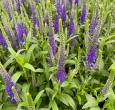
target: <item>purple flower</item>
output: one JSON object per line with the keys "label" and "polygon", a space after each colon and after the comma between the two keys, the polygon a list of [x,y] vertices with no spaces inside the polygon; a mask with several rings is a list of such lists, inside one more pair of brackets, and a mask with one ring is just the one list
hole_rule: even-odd
{"label": "purple flower", "polygon": [[64,60],[65,56],[64,58],[65,54],[65,44],[63,30],[62,21],[60,18],[59,23],[59,27],[61,28],[59,28],[60,42],[60,53],[58,61],[57,71],[56,78],[59,83],[60,84],[61,84],[65,81],[66,77],[65,67]]}
{"label": "purple flower", "polygon": [[[94,67],[95,66],[94,63],[96,59],[97,49],[97,45],[98,37],[100,30],[98,30],[97,23],[98,10],[98,6],[95,13],[95,14],[92,18],[89,28],[89,33],[88,31],[89,37],[89,41],[91,41],[91,44],[89,49],[88,54],[86,58],[86,64],[91,71]],[[96,30],[96,34],[95,32]],[[98,32],[98,36],[97,34]]]}
{"label": "purple flower", "polygon": [[70,5],[71,7],[72,5],[72,0],[68,0]]}
{"label": "purple flower", "polygon": [[[75,34],[75,27],[74,22],[73,13],[71,13],[69,26],[68,27],[68,37],[70,37],[70,36]],[[75,45],[74,44],[74,39],[70,41],[71,46]]]}
{"label": "purple flower", "polygon": [[22,0],[22,4],[24,5],[24,8],[26,8],[25,0]]}
{"label": "purple flower", "polygon": [[91,40],[93,35],[94,35],[94,31],[97,25],[97,21],[98,13],[98,6],[95,13],[95,14],[92,18],[92,19],[89,26],[89,31],[88,32],[90,40]]}
{"label": "purple flower", "polygon": [[12,0],[12,4],[14,4],[14,0]]}
{"label": "purple flower", "polygon": [[62,11],[62,13],[61,17],[63,22],[67,21],[66,20],[66,9],[64,4]]}
{"label": "purple flower", "polygon": [[13,37],[12,40],[12,44],[13,48],[17,49],[15,50],[19,49],[18,37],[17,39],[17,37]]}
{"label": "purple flower", "polygon": [[[14,83],[11,79],[10,75],[6,72],[0,62],[0,73],[3,79],[5,86],[5,90],[8,96],[8,100],[9,99],[11,103],[16,103],[16,101],[17,103],[16,98],[12,90],[13,87],[16,91],[17,92],[17,89]],[[19,93],[15,93],[17,94]]]}
{"label": "purple flower", "polygon": [[60,54],[58,62],[58,68],[56,77],[57,81],[61,84],[65,81],[66,77],[65,67],[64,62],[64,51],[62,47],[61,45],[61,47]]}
{"label": "purple flower", "polygon": [[88,31],[89,34],[90,39],[94,34],[94,30],[95,30],[97,24],[96,17],[94,15],[93,17],[90,24],[89,29],[89,33]]}
{"label": "purple flower", "polygon": [[10,20],[11,21],[12,20],[12,16],[9,9],[8,10],[7,12]]}
{"label": "purple flower", "polygon": [[26,30],[22,24],[21,23],[17,23],[15,26],[16,37],[17,37],[19,41],[19,45],[20,43],[22,45],[24,41],[23,36],[24,34],[27,35]]}
{"label": "purple flower", "polygon": [[97,49],[97,45],[93,44],[92,44],[89,49],[88,54],[86,58],[86,64],[91,71],[94,67],[94,63],[96,59]]}
{"label": "purple flower", "polygon": [[0,34],[0,46],[1,44],[3,48],[7,48],[8,45],[7,44],[5,39],[2,34],[1,32]]}
{"label": "purple flower", "polygon": [[16,3],[15,8],[18,13],[19,15],[20,13],[20,1],[18,0],[16,0]]}
{"label": "purple flower", "polygon": [[62,16],[62,12],[63,8],[62,10],[62,5],[59,0],[56,4],[56,10],[57,14],[61,17]]}
{"label": "purple flower", "polygon": [[36,13],[35,12],[35,11],[33,3],[31,4],[30,5],[30,9],[31,15]]}
{"label": "purple flower", "polygon": [[12,103],[16,103],[16,99],[12,90],[13,86],[16,90],[16,87],[14,83],[15,82],[12,82],[10,77],[8,73],[5,73],[4,76],[3,81],[4,79],[5,87],[7,89],[5,89],[8,96],[8,98],[11,102]]}
{"label": "purple flower", "polygon": [[37,5],[39,2],[39,0],[36,0]]}
{"label": "purple flower", "polygon": [[32,21],[34,29],[35,29],[37,25],[37,28],[39,26],[39,22],[37,17],[36,14],[32,14]]}
{"label": "purple flower", "polygon": [[85,24],[84,23],[86,19],[86,1],[84,1],[84,2],[81,14],[80,19],[81,24]]}
{"label": "purple flower", "polygon": [[75,0],[74,3],[77,4],[78,4],[78,0]]}
{"label": "purple flower", "polygon": [[8,1],[9,0],[4,0],[3,3],[3,8],[6,10],[9,17],[10,21],[12,20],[12,16],[10,12]]}
{"label": "purple flower", "polygon": [[56,34],[59,30],[59,18],[57,14],[56,14],[54,18],[54,30]]}
{"label": "purple flower", "polygon": [[49,43],[53,54],[54,60],[56,56],[56,46],[54,36],[53,25],[52,27],[51,23],[49,23],[49,28],[48,37]]}

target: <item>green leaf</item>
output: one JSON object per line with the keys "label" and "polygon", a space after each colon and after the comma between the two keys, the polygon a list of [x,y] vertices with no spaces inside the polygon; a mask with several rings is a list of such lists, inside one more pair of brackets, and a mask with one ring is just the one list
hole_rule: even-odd
{"label": "green leaf", "polygon": [[39,100],[42,95],[43,95],[44,91],[45,90],[43,90],[39,92],[36,96],[34,100],[34,104],[36,104]]}
{"label": "green leaf", "polygon": [[24,110],[20,107],[28,107],[28,103],[26,102],[22,102],[20,103],[19,103],[16,109],[17,110]]}
{"label": "green leaf", "polygon": [[40,72],[40,73],[44,72],[44,70],[40,68],[36,69],[36,72]]}
{"label": "green leaf", "polygon": [[35,68],[33,67],[34,66],[28,63],[25,63],[24,67],[34,72],[36,72]]}
{"label": "green leaf", "polygon": [[22,93],[24,94],[28,92],[29,92],[30,86],[30,84],[24,83],[22,86]]}
{"label": "green leaf", "polygon": [[61,96],[57,96],[58,100],[59,100],[67,106],[69,106],[69,104],[65,97]]}
{"label": "green leaf", "polygon": [[4,67],[5,68],[8,66],[14,61],[12,57],[10,58],[5,62]]}
{"label": "green leaf", "polygon": [[24,59],[22,55],[16,53],[13,49],[14,48],[8,47],[8,49],[11,54],[18,64],[22,66],[23,68],[24,60]]}
{"label": "green leaf", "polygon": [[65,64],[75,64],[75,61],[73,60],[65,60]]}
{"label": "green leaf", "polygon": [[39,110],[50,110],[47,108],[39,108]]}
{"label": "green leaf", "polygon": [[29,31],[28,36],[27,34],[25,45],[27,51],[28,49],[30,44],[31,36],[31,31]]}
{"label": "green leaf", "polygon": [[59,110],[57,105],[55,101],[56,100],[50,100],[50,105],[52,108],[52,110]]}
{"label": "green leaf", "polygon": [[35,106],[32,98],[30,94],[31,93],[26,93],[28,105],[28,109],[31,110],[35,110]]}
{"label": "green leaf", "polygon": [[77,36],[78,35],[73,35],[75,36],[70,36],[69,40],[68,38],[66,42],[66,43],[70,42],[70,41],[75,39]]}
{"label": "green leaf", "polygon": [[49,70],[49,72],[52,72],[56,70],[58,68],[56,67],[50,67]]}
{"label": "green leaf", "polygon": [[87,103],[81,108],[84,109],[91,107],[95,107],[98,106],[98,103],[95,98],[88,94],[86,94]]}
{"label": "green leaf", "polygon": [[38,45],[35,44],[31,45],[27,52],[25,56],[26,61],[29,62],[31,57],[34,50],[37,46]]}
{"label": "green leaf", "polygon": [[115,45],[115,40],[110,40],[105,43],[108,44],[114,43]]}
{"label": "green leaf", "polygon": [[3,104],[0,105],[0,110],[2,110]]}
{"label": "green leaf", "polygon": [[72,110],[76,110],[76,105],[73,99],[70,95],[66,94],[62,94],[61,97],[66,98],[64,99],[68,102],[65,103],[67,103],[74,109]]}
{"label": "green leaf", "polygon": [[17,82],[20,77],[23,73],[24,72],[17,72],[12,76],[12,80],[15,84]]}
{"label": "green leaf", "polygon": [[98,107],[93,107],[89,110],[102,110]]}

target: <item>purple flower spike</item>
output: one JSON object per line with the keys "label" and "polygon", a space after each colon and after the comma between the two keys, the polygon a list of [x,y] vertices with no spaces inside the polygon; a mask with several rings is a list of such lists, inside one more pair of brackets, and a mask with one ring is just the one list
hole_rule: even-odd
{"label": "purple flower spike", "polygon": [[65,81],[66,77],[65,66],[64,62],[65,54],[65,43],[63,31],[62,21],[60,18],[59,23],[59,25],[60,29],[59,27],[60,41],[60,53],[58,61],[57,70],[56,78],[60,85]]}
{"label": "purple flower spike", "polygon": [[70,5],[71,7],[72,5],[72,0],[68,0]]}
{"label": "purple flower spike", "polygon": [[90,40],[91,40],[93,35],[94,35],[94,31],[97,25],[97,21],[98,13],[98,5],[95,13],[95,14],[92,18],[91,22],[89,26],[89,31],[88,32]]}
{"label": "purple flower spike", "polygon": [[62,17],[62,9],[63,11],[62,6],[59,0],[56,5],[56,11],[60,17],[61,15]]}
{"label": "purple flower spike", "polygon": [[35,12],[34,5],[32,4],[30,4],[30,11],[31,15],[34,14],[35,14]]}
{"label": "purple flower spike", "polygon": [[[73,14],[74,13],[71,13],[70,22],[68,28],[68,37],[70,37],[70,36],[75,34],[75,27],[74,23],[73,19],[74,21]],[[71,46],[75,45],[74,44],[74,39],[70,41]]]}
{"label": "purple flower spike", "polygon": [[93,44],[90,46],[89,52],[88,50],[88,54],[86,58],[86,63],[89,69],[92,70],[94,67],[94,63],[96,59],[97,49],[97,45]]}
{"label": "purple flower spike", "polygon": [[[20,100],[20,98],[18,96],[18,91],[15,84],[12,80],[10,76],[5,69],[1,63],[0,61],[0,75],[1,75],[5,85],[5,90],[8,96],[8,98],[10,101],[10,102],[14,104],[15,103],[19,102]],[[13,89],[14,91],[15,89],[15,95],[14,93]]]}
{"label": "purple flower spike", "polygon": [[51,26],[50,22],[49,24],[49,31],[48,35],[49,43],[53,54],[54,60],[56,57],[56,47],[55,42],[53,28],[52,30],[53,26]]}
{"label": "purple flower spike", "polygon": [[12,90],[13,87],[16,91],[16,95],[18,95],[17,89],[14,83],[15,82],[12,82],[10,75],[5,71],[1,63],[0,64],[0,75],[2,76],[5,86],[5,90],[8,96],[9,101],[12,103],[16,103],[17,101],[15,96]]}
{"label": "purple flower spike", "polygon": [[10,77],[8,73],[5,73],[4,77],[3,80],[4,78],[5,88],[7,89],[5,89],[8,96],[8,100],[9,99],[11,103],[16,103],[16,99],[12,90],[12,88],[13,86],[16,90],[16,87],[14,83],[15,82],[12,82]]}
{"label": "purple flower spike", "polygon": [[58,62],[58,67],[57,74],[56,78],[59,83],[61,84],[65,81],[66,77],[65,67],[64,62],[64,52],[61,46],[60,56]]}
{"label": "purple flower spike", "polygon": [[73,17],[73,13],[71,13],[69,26],[68,29],[68,36],[69,36],[75,33],[75,28],[74,23],[73,19],[74,21]]}
{"label": "purple flower spike", "polygon": [[18,12],[19,15],[20,13],[20,2],[21,1],[17,0],[16,3],[15,7],[17,12]]}
{"label": "purple flower spike", "polygon": [[57,14],[56,14],[54,18],[54,30],[56,34],[59,30],[59,18]]}
{"label": "purple flower spike", "polygon": [[83,8],[81,13],[80,20],[81,24],[85,24],[84,23],[86,19],[86,1],[84,1]]}
{"label": "purple flower spike", "polygon": [[24,41],[23,36],[24,34],[27,35],[26,31],[22,24],[17,23],[15,26],[16,37],[17,37],[19,41],[19,45],[20,43],[22,45]]}
{"label": "purple flower spike", "polygon": [[92,37],[90,36],[94,35],[94,31],[96,27],[97,24],[96,17],[93,17],[90,24],[89,29],[89,36]]}
{"label": "purple flower spike", "polygon": [[77,4],[78,4],[78,0],[75,0],[74,3]]}
{"label": "purple flower spike", "polygon": [[37,28],[39,26],[39,22],[37,16],[34,14],[32,14],[32,21],[34,29],[35,29],[37,25]]}
{"label": "purple flower spike", "polygon": [[3,3],[3,9],[5,9],[6,10],[9,17],[10,21],[12,20],[12,16],[10,12],[9,5],[7,0],[4,0]]}
{"label": "purple flower spike", "polygon": [[67,21],[66,20],[66,9],[64,5],[63,7],[62,13],[61,17],[63,22]]}
{"label": "purple flower spike", "polygon": [[25,0],[22,0],[22,4],[24,5],[24,8],[26,8],[26,5]]}
{"label": "purple flower spike", "polygon": [[1,32],[0,34],[0,46],[1,44],[3,48],[7,48],[8,45],[7,45],[6,41],[3,36]]}

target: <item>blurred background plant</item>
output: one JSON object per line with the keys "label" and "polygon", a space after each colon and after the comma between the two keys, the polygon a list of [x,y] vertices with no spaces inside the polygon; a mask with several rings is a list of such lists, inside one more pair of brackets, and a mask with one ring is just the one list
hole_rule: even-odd
{"label": "blurred background plant", "polygon": [[114,78],[115,74],[115,23],[115,4],[114,0],[99,0],[95,1],[91,0],[0,0],[0,76],[0,110],[79,110],[83,109],[88,110],[115,110],[115,82]]}

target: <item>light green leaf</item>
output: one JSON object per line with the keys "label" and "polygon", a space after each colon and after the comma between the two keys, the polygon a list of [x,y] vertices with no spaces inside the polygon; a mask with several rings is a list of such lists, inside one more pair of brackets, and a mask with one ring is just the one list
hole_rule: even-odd
{"label": "light green leaf", "polygon": [[74,110],[76,110],[76,105],[74,101],[70,95],[66,94],[62,94],[62,97],[65,98],[68,103],[73,109]]}
{"label": "light green leaf", "polygon": [[88,94],[86,94],[87,103],[81,108],[84,109],[91,107],[97,107],[98,105],[98,104],[95,98]]}
{"label": "light green leaf", "polygon": [[35,105],[33,101],[32,96],[31,97],[30,93],[26,93],[28,105],[28,109],[31,110],[35,110]]}
{"label": "light green leaf", "polygon": [[56,100],[51,100],[50,103],[51,108],[52,106],[52,110],[59,110],[57,105],[55,101]]}
{"label": "light green leaf", "polygon": [[12,80],[15,84],[17,82],[20,77],[23,73],[24,72],[17,72],[12,76]]}
{"label": "light green leaf", "polygon": [[24,67],[34,72],[36,72],[35,68],[33,67],[34,66],[28,63],[25,63]]}
{"label": "light green leaf", "polygon": [[45,90],[43,90],[39,92],[36,96],[34,100],[34,104],[36,104],[39,100],[42,95],[43,95],[44,91]]}
{"label": "light green leaf", "polygon": [[102,110],[98,107],[93,107],[89,110]]}
{"label": "light green leaf", "polygon": [[24,60],[24,59],[22,55],[16,53],[13,49],[14,48],[8,47],[8,49],[11,54],[18,64],[22,66],[23,68]]}
{"label": "light green leaf", "polygon": [[65,60],[65,64],[75,64],[75,61],[73,60]]}
{"label": "light green leaf", "polygon": [[36,69],[36,72],[44,72],[44,70],[40,68]]}
{"label": "light green leaf", "polygon": [[67,106],[69,106],[69,104],[65,97],[61,96],[57,96],[58,100],[59,100]]}
{"label": "light green leaf", "polygon": [[31,31],[29,31],[28,35],[27,35],[25,44],[26,48],[27,51],[28,49],[30,44],[31,36]]}
{"label": "light green leaf", "polygon": [[3,104],[0,105],[0,110],[2,110]]}
{"label": "light green leaf", "polygon": [[19,104],[16,109],[17,110],[24,110],[20,107],[28,107],[28,103],[26,102],[23,102],[19,103]]}
{"label": "light green leaf", "polygon": [[12,57],[10,58],[5,62],[4,67],[5,68],[8,66],[14,61]]}
{"label": "light green leaf", "polygon": [[115,45],[115,40],[110,40],[105,43],[108,44],[114,43]]}
{"label": "light green leaf", "polygon": [[47,108],[41,108],[38,110],[50,110]]}
{"label": "light green leaf", "polygon": [[25,56],[26,61],[29,62],[31,57],[34,50],[37,46],[38,45],[34,44],[32,45],[31,45],[27,52],[27,54]]}

